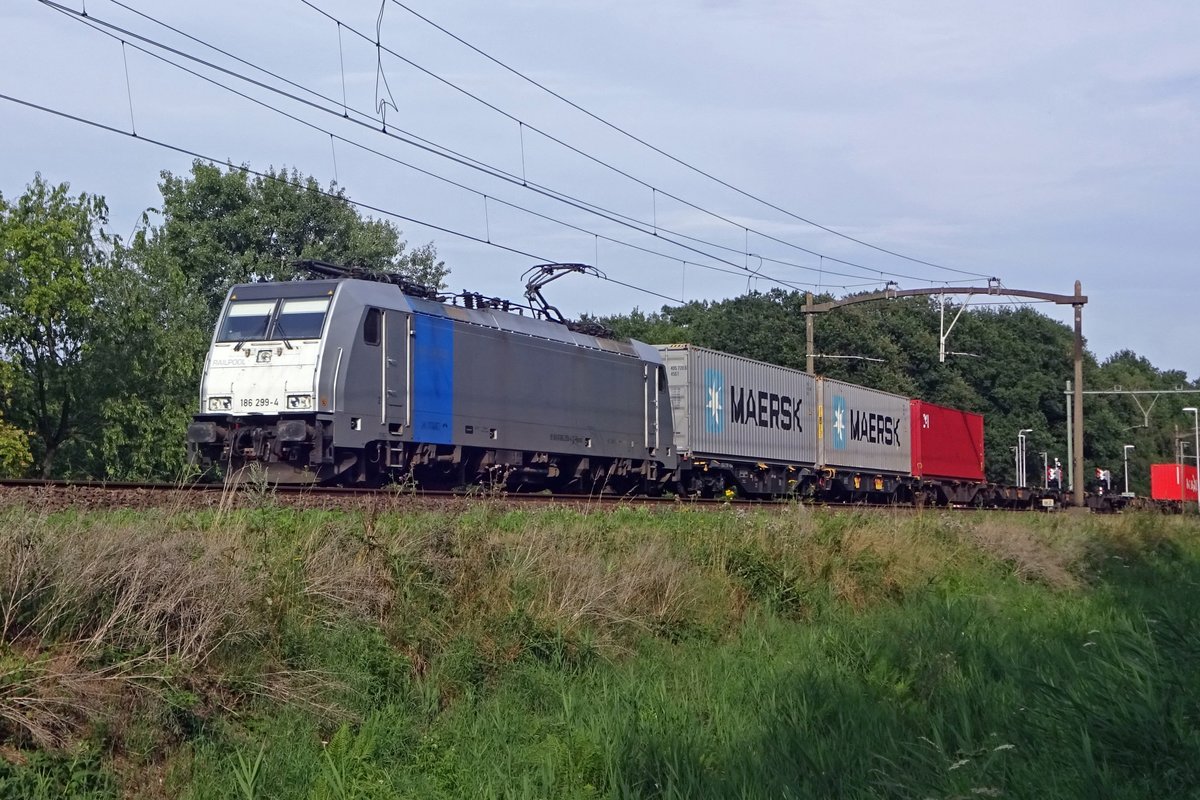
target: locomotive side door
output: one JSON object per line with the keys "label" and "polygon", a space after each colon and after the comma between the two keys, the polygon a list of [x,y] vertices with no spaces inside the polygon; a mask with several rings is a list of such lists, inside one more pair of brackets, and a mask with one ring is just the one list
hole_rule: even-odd
{"label": "locomotive side door", "polygon": [[385,312],[383,320],[382,382],[381,422],[388,425],[390,432],[406,431],[409,426],[407,397],[408,393],[412,316],[400,311],[390,310]]}
{"label": "locomotive side door", "polygon": [[665,387],[665,370],[661,365],[643,364],[644,447],[652,457],[657,455],[661,442],[661,420],[662,410],[660,400],[661,394]]}

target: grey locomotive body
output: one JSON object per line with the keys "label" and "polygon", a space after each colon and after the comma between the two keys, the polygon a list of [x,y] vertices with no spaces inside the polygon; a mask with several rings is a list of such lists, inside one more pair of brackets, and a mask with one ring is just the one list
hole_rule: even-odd
{"label": "grey locomotive body", "polygon": [[201,410],[188,430],[189,447],[199,463],[232,472],[256,465],[270,481],[367,483],[412,479],[425,486],[456,486],[480,482],[517,488],[593,491],[657,491],[677,467],[665,374],[658,351],[644,344],[586,336],[563,325],[496,309],[462,307],[407,293],[397,285],[354,278],[239,285],[231,290],[207,358],[201,388]]}

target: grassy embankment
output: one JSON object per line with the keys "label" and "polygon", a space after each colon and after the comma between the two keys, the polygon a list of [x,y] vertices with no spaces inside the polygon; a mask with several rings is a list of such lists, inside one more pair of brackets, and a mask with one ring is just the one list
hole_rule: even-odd
{"label": "grassy embankment", "polygon": [[235,512],[0,513],[0,797],[372,798],[813,797],[1183,797],[1200,784],[1200,526],[1184,518],[942,514],[899,516],[790,509],[786,513],[514,510],[486,500],[460,513],[405,510],[402,497],[363,513],[288,510],[265,498],[261,508]]}

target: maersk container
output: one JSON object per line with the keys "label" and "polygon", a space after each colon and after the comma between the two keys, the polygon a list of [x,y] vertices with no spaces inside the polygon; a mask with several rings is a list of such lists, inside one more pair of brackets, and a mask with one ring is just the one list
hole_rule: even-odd
{"label": "maersk container", "polygon": [[909,474],[911,469],[910,411],[909,398],[822,377],[820,381],[821,409],[821,446],[820,461],[824,466],[866,472]]}
{"label": "maersk container", "polygon": [[1170,463],[1168,464],[1151,464],[1151,497],[1156,500],[1190,501],[1194,503],[1197,499],[1197,468],[1193,466]]}
{"label": "maersk container", "polygon": [[912,453],[911,468],[914,476],[935,479],[943,479],[984,482],[984,420],[982,415],[950,408],[915,399],[911,403]]}
{"label": "maersk container", "polygon": [[817,458],[817,379],[806,373],[691,345],[658,345],[666,371],[673,417],[675,446],[680,455],[738,458],[812,465]]}

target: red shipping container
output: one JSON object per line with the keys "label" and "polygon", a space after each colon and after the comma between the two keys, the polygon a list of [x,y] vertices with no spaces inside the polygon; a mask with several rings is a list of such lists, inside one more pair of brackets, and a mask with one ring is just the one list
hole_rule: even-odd
{"label": "red shipping container", "polygon": [[915,477],[951,479],[984,482],[984,421],[982,415],[949,408],[914,399],[911,404],[912,452],[912,472]]}
{"label": "red shipping container", "polygon": [[1156,500],[1174,500],[1197,501],[1197,470],[1194,466],[1171,464],[1151,464],[1151,497]]}

